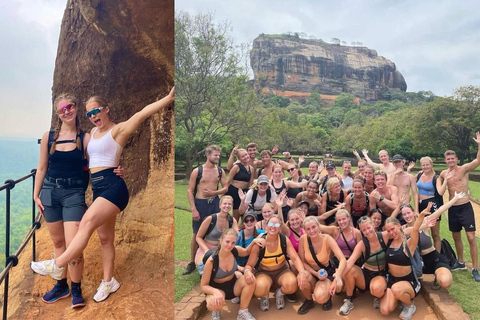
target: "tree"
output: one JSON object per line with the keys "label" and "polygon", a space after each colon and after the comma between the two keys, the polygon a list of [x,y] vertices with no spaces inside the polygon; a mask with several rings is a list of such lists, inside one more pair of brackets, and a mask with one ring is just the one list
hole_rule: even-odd
{"label": "tree", "polygon": [[254,125],[258,123],[258,118],[253,110],[258,106],[256,95],[248,86],[248,78],[245,71],[242,67],[242,58],[228,33],[230,29],[228,23],[214,24],[213,14],[200,14],[193,16],[181,11],[175,18],[175,64],[176,108],[175,113],[176,135],[175,142],[177,159],[184,159],[187,178],[189,176],[193,166],[202,154],[204,149],[208,144],[224,142],[227,136],[239,136],[252,130]]}

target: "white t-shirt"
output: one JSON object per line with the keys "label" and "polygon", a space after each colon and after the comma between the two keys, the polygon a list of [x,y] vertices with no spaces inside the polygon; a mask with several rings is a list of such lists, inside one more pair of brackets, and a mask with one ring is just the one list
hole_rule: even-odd
{"label": "white t-shirt", "polygon": [[[267,194],[263,195],[265,196],[259,196],[261,195],[257,194],[256,202],[253,204],[254,210],[259,211],[260,211],[267,202]],[[250,205],[252,198],[254,189],[250,189],[247,193],[246,195],[245,202],[247,205]],[[275,201],[276,195],[275,191],[270,189],[271,194],[270,203],[274,203]]]}
{"label": "white t-shirt", "polygon": [[343,188],[344,190],[348,190],[352,188],[353,182],[353,178],[352,178],[348,176],[342,179],[343,184]]}

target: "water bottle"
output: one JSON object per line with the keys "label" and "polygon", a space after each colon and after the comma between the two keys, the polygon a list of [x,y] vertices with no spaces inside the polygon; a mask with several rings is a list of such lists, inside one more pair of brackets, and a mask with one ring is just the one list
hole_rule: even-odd
{"label": "water bottle", "polygon": [[320,277],[320,280],[323,280],[327,278],[328,274],[326,270],[322,268],[322,270],[321,268],[318,272]]}

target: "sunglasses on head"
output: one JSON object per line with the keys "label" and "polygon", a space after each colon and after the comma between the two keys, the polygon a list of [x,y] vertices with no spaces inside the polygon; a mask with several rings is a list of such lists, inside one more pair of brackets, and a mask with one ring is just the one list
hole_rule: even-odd
{"label": "sunglasses on head", "polygon": [[101,110],[106,108],[106,106],[100,106],[102,107],[94,108],[90,110],[86,113],[86,116],[89,118],[100,113]]}
{"label": "sunglasses on head", "polygon": [[247,218],[243,221],[246,223],[250,223],[255,221],[255,219],[253,218]]}
{"label": "sunglasses on head", "polygon": [[66,111],[69,112],[73,109],[75,108],[75,103],[71,103],[60,107],[56,112],[58,113],[56,114],[62,114],[66,112]]}
{"label": "sunglasses on head", "polygon": [[268,226],[271,227],[273,226],[277,228],[280,227],[281,224],[277,222],[277,223],[270,222],[269,221]]}

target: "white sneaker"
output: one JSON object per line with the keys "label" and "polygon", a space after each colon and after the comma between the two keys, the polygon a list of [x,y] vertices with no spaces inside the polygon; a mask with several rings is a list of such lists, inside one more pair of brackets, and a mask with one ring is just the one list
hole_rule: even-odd
{"label": "white sneaker", "polygon": [[350,299],[344,299],[344,302],[339,311],[340,315],[348,315],[350,311],[354,308],[354,305]]}
{"label": "white sneaker", "polygon": [[248,310],[249,309],[244,309],[246,310],[239,310],[237,318],[237,320],[256,320],[253,316]]}
{"label": "white sneaker", "polygon": [[62,266],[61,268],[56,266],[54,258],[50,260],[46,260],[37,262],[31,262],[31,267],[33,271],[41,275],[47,275],[56,280],[61,280],[64,268]]}
{"label": "white sneaker", "polygon": [[100,302],[106,300],[109,296],[112,293],[116,292],[120,287],[120,285],[118,281],[113,277],[112,278],[109,282],[105,282],[107,281],[103,280],[97,290],[97,292],[92,299],[96,302]]}
{"label": "white sneaker", "polygon": [[240,297],[236,297],[230,300],[231,302],[231,303],[235,304],[239,304],[240,302]]}
{"label": "white sneaker", "polygon": [[412,300],[412,304],[409,306],[404,306],[404,307],[399,317],[401,319],[406,320],[410,320],[414,314],[416,310],[416,307]]}
{"label": "white sneaker", "polygon": [[275,293],[276,307],[279,310],[284,309],[285,305],[285,295],[281,292],[281,288],[278,288]]}
{"label": "white sneaker", "polygon": [[219,310],[214,310],[216,311],[212,311],[211,320],[221,320],[221,311]]}
{"label": "white sneaker", "polygon": [[262,296],[260,299],[260,310],[263,311],[268,311],[269,309],[269,297],[267,294],[266,296]]}

